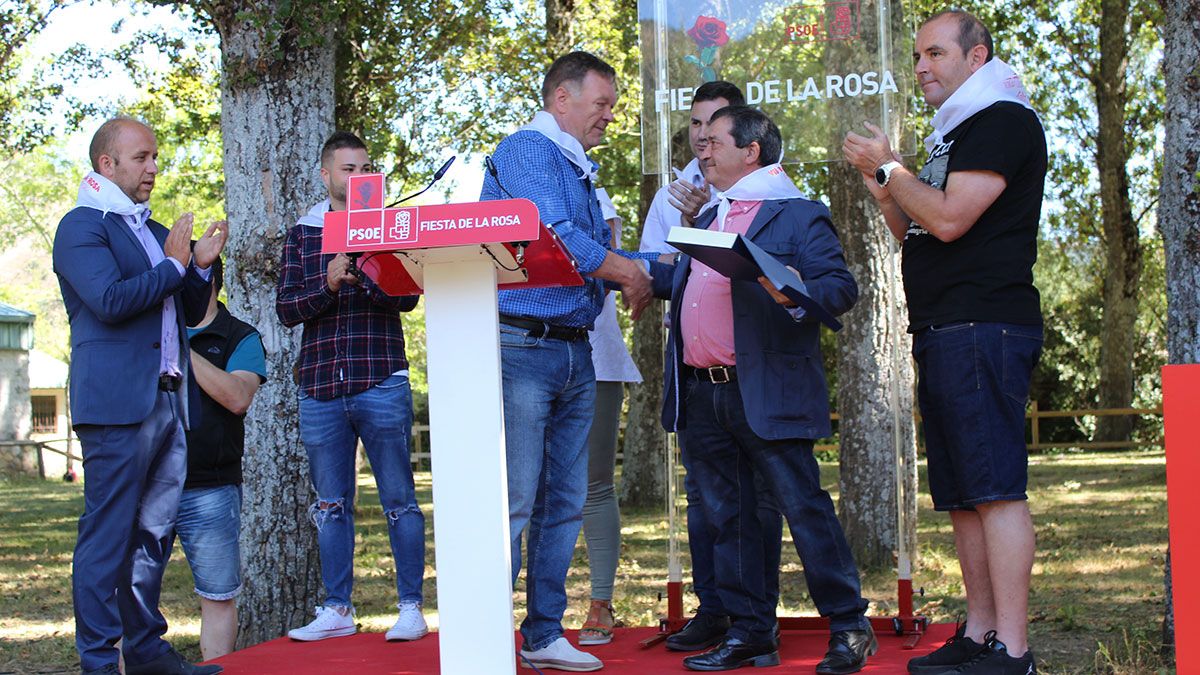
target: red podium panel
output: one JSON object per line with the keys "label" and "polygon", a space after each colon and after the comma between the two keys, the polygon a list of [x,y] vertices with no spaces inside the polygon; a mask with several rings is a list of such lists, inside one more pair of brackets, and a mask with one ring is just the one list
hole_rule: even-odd
{"label": "red podium panel", "polygon": [[322,249],[324,253],[359,254],[358,265],[380,288],[392,295],[413,295],[424,293],[423,266],[436,250],[457,247],[477,247],[481,254],[490,256],[498,271],[497,285],[499,289],[574,286],[583,284],[573,259],[555,233],[540,222],[536,205],[526,199],[390,208],[383,207],[383,174],[363,174],[348,179],[348,210],[326,213]]}
{"label": "red podium panel", "polygon": [[1200,532],[1194,521],[1200,512],[1200,491],[1195,488],[1196,479],[1200,474],[1200,406],[1200,364],[1163,366],[1163,404],[1168,496],[1169,526],[1176,637],[1176,664],[1178,673],[1200,673],[1200,650],[1196,638],[1200,637]]}

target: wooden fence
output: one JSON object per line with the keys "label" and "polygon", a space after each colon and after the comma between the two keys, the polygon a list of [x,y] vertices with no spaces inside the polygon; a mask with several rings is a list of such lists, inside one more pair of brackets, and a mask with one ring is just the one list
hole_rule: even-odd
{"label": "wooden fence", "polygon": [[[1162,407],[1148,408],[1090,409],[1056,411],[1040,409],[1037,401],[1032,401],[1026,414],[1029,425],[1027,448],[1031,453],[1056,448],[1077,448],[1085,450],[1103,450],[1142,447],[1163,447],[1162,439],[1121,441],[1051,440],[1042,441],[1041,421],[1051,419],[1115,416],[1153,416],[1162,417]],[[429,428],[426,424],[413,424],[412,461],[427,460],[429,456],[426,440]],[[815,449],[821,451],[837,451],[840,446],[836,443],[816,444]],[[840,418],[839,413],[833,412],[830,419],[836,425]],[[914,410],[914,419],[919,426],[921,421],[919,410]],[[924,454],[924,446],[918,443],[918,454]]]}
{"label": "wooden fence", "polygon": [[[1056,448],[1077,448],[1085,450],[1103,450],[1142,447],[1162,447],[1162,439],[1121,441],[1058,440],[1043,441],[1041,421],[1053,419],[1113,416],[1162,416],[1162,407],[1147,408],[1091,409],[1057,411],[1040,409],[1037,401],[1033,401],[1025,414],[1029,422],[1028,451],[1035,452]],[[428,461],[430,456],[427,439],[430,427],[426,424],[414,424],[412,428],[412,443],[411,462]],[[0,442],[0,446],[36,446],[39,473],[44,478],[43,451],[65,455],[64,450],[53,447],[50,443],[62,443],[62,439],[48,442],[24,441]],[[815,449],[821,451],[836,451],[840,448],[836,442],[815,445]],[[840,418],[839,413],[831,413],[831,421],[836,424]],[[914,419],[919,426],[921,419],[919,411],[914,411]],[[72,453],[70,458],[81,463],[81,458]],[[924,446],[918,444],[918,454],[924,454]]]}

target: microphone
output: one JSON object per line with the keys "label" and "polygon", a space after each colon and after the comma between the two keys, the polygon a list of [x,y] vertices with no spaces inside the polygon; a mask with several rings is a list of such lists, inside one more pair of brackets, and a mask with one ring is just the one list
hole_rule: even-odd
{"label": "microphone", "polygon": [[427,191],[445,175],[450,167],[456,159],[456,156],[452,156],[435,172],[431,181],[426,187],[419,191],[388,204],[386,208],[391,208],[399,204],[412,199]]}
{"label": "microphone", "polygon": [[511,199],[515,199],[515,197],[505,188],[500,180],[497,167],[489,154],[485,158],[485,166],[487,171],[494,179],[501,190]]}

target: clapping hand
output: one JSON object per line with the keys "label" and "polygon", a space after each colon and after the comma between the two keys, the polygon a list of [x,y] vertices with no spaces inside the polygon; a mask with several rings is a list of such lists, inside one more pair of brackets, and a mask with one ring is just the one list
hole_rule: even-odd
{"label": "clapping hand", "polygon": [[669,196],[668,200],[671,205],[680,211],[685,227],[693,224],[703,206],[708,203],[711,197],[711,188],[706,184],[701,187],[696,187],[686,180],[678,180],[668,185]]}
{"label": "clapping hand", "polygon": [[163,245],[164,254],[178,261],[185,270],[192,258],[191,239],[194,218],[192,213],[184,213],[175,223],[171,229]]}
{"label": "clapping hand", "polygon": [[[223,220],[213,223],[196,243],[193,250],[194,260],[197,267],[201,269],[207,269],[217,260],[228,238],[228,222]],[[190,218],[191,214],[186,215]]]}

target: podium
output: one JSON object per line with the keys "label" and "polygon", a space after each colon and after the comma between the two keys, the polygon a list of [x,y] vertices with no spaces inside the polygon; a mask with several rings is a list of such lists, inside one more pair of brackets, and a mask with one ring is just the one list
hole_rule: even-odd
{"label": "podium", "polygon": [[329,212],[324,218],[323,253],[348,253],[367,276],[389,295],[425,294],[426,328],[439,633],[440,672],[468,675],[516,673],[512,615],[512,578],[497,297],[497,289],[582,285],[573,260],[553,231],[540,223],[536,205],[525,199],[394,208],[383,207],[383,174],[366,174],[348,178],[347,211]]}

